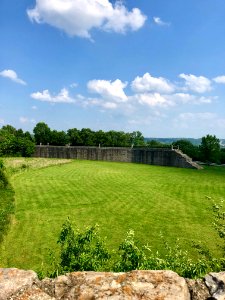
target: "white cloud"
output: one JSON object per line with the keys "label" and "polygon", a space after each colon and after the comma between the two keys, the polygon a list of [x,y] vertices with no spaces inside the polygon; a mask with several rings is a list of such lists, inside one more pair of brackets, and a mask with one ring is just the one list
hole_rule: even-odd
{"label": "white cloud", "polygon": [[116,109],[117,108],[117,104],[112,102],[106,102],[102,104],[102,108],[103,107],[107,109]]}
{"label": "white cloud", "polygon": [[179,77],[185,80],[185,88],[192,91],[199,93],[204,93],[209,91],[212,89],[211,85],[211,81],[207,78],[203,76],[196,76],[191,74],[189,75],[183,73],[179,75]]}
{"label": "white cloud", "polygon": [[14,70],[10,70],[11,69],[7,70],[2,70],[4,71],[0,72],[0,76],[7,78],[8,78],[13,81],[20,84],[25,85],[26,85],[26,82],[19,78],[17,74]]}
{"label": "white cloud", "polygon": [[104,98],[109,99],[112,101],[119,102],[126,102],[128,98],[127,97],[124,91],[124,89],[127,85],[127,83],[123,83],[121,80],[117,79],[115,81],[99,80],[92,80],[88,82],[87,86],[90,92],[96,93],[100,95]]}
{"label": "white cloud", "polygon": [[37,110],[37,106],[32,106],[32,110]]}
{"label": "white cloud", "polygon": [[225,75],[221,75],[223,76],[219,76],[212,79],[216,82],[216,83],[225,84]]}
{"label": "white cloud", "polygon": [[160,17],[153,17],[153,19],[154,23],[160,26],[169,26],[170,24],[170,23],[162,21]]}
{"label": "white cloud", "polygon": [[173,106],[174,104],[173,102],[168,99],[164,96],[163,96],[158,93],[151,93],[153,94],[147,93],[143,93],[145,94],[136,94],[134,97],[138,103],[144,105],[144,104],[150,106],[150,107],[154,107],[158,106],[163,107]]}
{"label": "white cloud", "polygon": [[106,31],[111,31],[119,33],[124,33],[130,30],[134,31],[140,29],[144,24],[147,18],[138,8],[135,8],[130,11],[124,6],[120,0],[116,1],[114,5],[108,0],[36,0],[36,6],[32,9],[28,9],[27,13],[31,21],[35,21],[38,23],[45,23],[62,30],[72,36],[77,36],[87,38],[91,37],[90,31],[94,28],[100,29]]}
{"label": "white cloud", "polygon": [[4,119],[0,118],[0,123],[2,126],[5,122]]}
{"label": "white cloud", "polygon": [[141,77],[137,76],[131,84],[132,89],[137,92],[152,92],[165,93],[169,93],[173,92],[175,88],[173,84],[172,84],[166,79],[162,77],[154,77],[149,74],[150,73],[146,73]]}
{"label": "white cloud", "polygon": [[67,89],[63,88],[59,93],[60,94],[55,95],[55,96],[50,94],[49,90],[43,90],[43,92],[40,92],[32,93],[31,96],[33,99],[45,102],[56,103],[73,103],[76,101],[70,97]]}
{"label": "white cloud", "polygon": [[216,118],[216,114],[210,112],[198,113],[193,113],[187,112],[189,113],[182,113],[178,116],[180,120],[189,121],[198,120],[202,120],[207,121],[212,120]]}
{"label": "white cloud", "polygon": [[215,97],[205,97],[203,96],[199,97],[199,95],[194,95],[186,93],[176,93],[174,94],[166,96],[172,101],[177,102],[175,103],[192,104],[209,104],[213,102],[214,98]]}
{"label": "white cloud", "polygon": [[20,117],[19,119],[20,123],[25,124],[30,123],[35,124],[36,122],[34,119],[30,119],[26,117]]}

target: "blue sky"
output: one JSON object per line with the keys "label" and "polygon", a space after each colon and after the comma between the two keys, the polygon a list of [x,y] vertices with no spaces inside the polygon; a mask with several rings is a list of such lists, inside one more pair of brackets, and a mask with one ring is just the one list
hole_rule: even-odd
{"label": "blue sky", "polygon": [[128,132],[139,130],[147,137],[201,137],[207,134],[214,134],[221,139],[225,137],[225,0],[135,0],[120,1],[98,0],[0,0],[0,126],[10,124],[18,128],[31,131],[37,122],[44,121],[53,129],[64,130],[71,128],[90,128],[94,130],[122,130]]}

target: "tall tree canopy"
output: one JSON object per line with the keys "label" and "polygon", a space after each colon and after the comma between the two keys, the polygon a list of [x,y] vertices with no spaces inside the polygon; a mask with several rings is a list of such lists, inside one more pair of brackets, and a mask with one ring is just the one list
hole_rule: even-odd
{"label": "tall tree canopy", "polygon": [[22,129],[17,129],[10,125],[5,125],[7,126],[3,126],[0,130],[0,156],[30,156],[33,154],[35,145],[33,140],[29,132],[24,133]]}
{"label": "tall tree canopy", "polygon": [[208,162],[219,162],[220,158],[220,140],[214,135],[207,135],[203,137],[202,138],[202,139],[200,147],[200,152],[202,160]]}

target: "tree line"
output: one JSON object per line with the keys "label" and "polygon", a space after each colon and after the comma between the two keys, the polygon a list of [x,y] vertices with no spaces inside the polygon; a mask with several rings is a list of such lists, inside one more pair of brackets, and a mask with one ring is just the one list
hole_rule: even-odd
{"label": "tree line", "polygon": [[51,130],[48,125],[43,122],[39,122],[33,130],[36,144],[64,146],[64,145],[79,146],[92,146],[113,147],[122,147],[141,146],[145,145],[144,137],[140,131],[135,131],[131,133],[127,133],[123,131],[116,131],[112,130],[105,132],[101,130],[97,131],[94,131],[89,128],[82,128],[81,130],[74,128],[67,130],[67,132],[63,131]]}
{"label": "tree line", "polygon": [[113,147],[130,147],[169,148],[172,146],[180,149],[184,153],[191,157],[193,160],[216,163],[225,163],[225,149],[220,147],[220,140],[214,135],[207,135],[202,137],[200,146],[195,145],[188,140],[181,139],[171,144],[167,144],[154,140],[150,140],[146,141],[143,135],[140,131],[134,131],[130,133],[122,131],[117,131],[111,130],[106,132],[102,130],[94,131],[89,128],[83,128],[80,130],[76,128],[68,129],[66,132],[62,131],[52,130],[45,122],[38,122],[33,130],[33,134],[27,131],[25,132],[21,129],[17,129],[10,125],[3,126],[0,130],[0,156],[21,156],[28,157],[32,155],[36,145],[44,145],[63,146],[67,145],[74,146],[90,146]]}

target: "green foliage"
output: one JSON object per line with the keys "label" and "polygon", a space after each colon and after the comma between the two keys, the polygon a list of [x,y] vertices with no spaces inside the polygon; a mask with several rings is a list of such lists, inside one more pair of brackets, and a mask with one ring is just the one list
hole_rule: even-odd
{"label": "green foliage", "polygon": [[126,133],[122,131],[117,131],[111,130],[107,132],[100,130],[95,132],[89,128],[82,128],[80,131],[76,128],[69,129],[66,134],[64,131],[51,130],[46,123],[40,122],[35,127],[33,131],[34,133],[36,144],[42,143],[44,145],[48,144],[61,146],[64,145],[69,144],[72,146],[91,146],[112,147],[122,147],[141,146],[145,146],[144,137],[140,131],[135,131],[131,133]]}
{"label": "green foliage", "polygon": [[33,154],[35,146],[31,136],[28,132],[23,133],[22,129],[17,130],[13,127],[9,125],[5,125],[7,126],[3,126],[0,130],[0,156],[18,156],[29,157]]}
{"label": "green foliage", "polygon": [[3,160],[0,160],[0,188],[5,188],[8,184],[8,179],[5,172],[5,169]]}
{"label": "green foliage", "polygon": [[146,142],[146,146],[150,148],[169,148],[172,146],[169,144],[162,143],[156,140],[149,140]]}
{"label": "green foliage", "polygon": [[4,234],[5,234],[8,228],[10,221],[10,217],[11,215],[14,211],[14,194],[12,188],[9,184],[8,179],[5,173],[5,170],[4,165],[2,160],[0,160],[0,242],[2,242]]}
{"label": "green foliage", "polygon": [[129,230],[125,239],[119,246],[118,252],[119,254],[119,260],[116,264],[115,262],[115,267],[114,267],[117,272],[125,272],[133,270],[140,269],[144,268],[147,258],[144,250],[146,246],[141,246],[140,242],[135,239],[134,232],[133,230]]}
{"label": "green foliage", "polygon": [[48,142],[49,144],[51,137],[51,130],[46,123],[42,122],[38,122],[40,123],[37,123],[33,130],[35,140],[36,144],[38,144],[42,143],[43,145],[47,145]]}
{"label": "green foliage", "polygon": [[202,137],[202,141],[200,147],[199,147],[202,160],[205,162],[214,162],[218,163],[220,158],[220,140],[214,135],[215,136],[209,135]]}
{"label": "green foliage", "polygon": [[76,228],[75,231],[72,227],[71,222],[68,220],[63,224],[61,232],[59,236],[58,242],[60,246],[60,261],[58,265],[57,273],[61,273],[71,271],[98,271],[102,270],[106,268],[106,263],[110,257],[109,251],[106,249],[104,241],[100,238],[98,234],[98,230],[97,226],[88,227],[82,232]]}
{"label": "green foliage", "polygon": [[177,140],[177,141],[173,143],[173,146],[179,147],[179,148],[182,152],[186,154],[190,157],[195,160],[199,160],[199,147],[192,144],[189,140],[181,139],[182,140]]}

